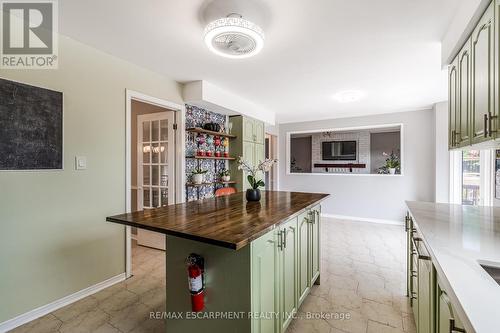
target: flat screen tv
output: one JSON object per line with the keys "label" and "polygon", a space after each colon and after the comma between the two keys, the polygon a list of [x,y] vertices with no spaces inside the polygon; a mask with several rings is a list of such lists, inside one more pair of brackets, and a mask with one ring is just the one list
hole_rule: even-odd
{"label": "flat screen tv", "polygon": [[353,161],[357,159],[357,141],[330,141],[322,143],[322,160],[332,160]]}

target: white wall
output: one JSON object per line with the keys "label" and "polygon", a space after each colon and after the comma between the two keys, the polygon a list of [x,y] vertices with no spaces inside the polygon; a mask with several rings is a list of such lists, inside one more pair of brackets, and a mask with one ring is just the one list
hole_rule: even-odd
{"label": "white wall", "polygon": [[435,198],[436,202],[446,203],[449,202],[450,174],[450,154],[448,150],[448,103],[446,102],[436,103],[434,107],[435,121],[435,158],[436,162],[435,177]]}
{"label": "white wall", "polygon": [[[283,162],[279,164],[280,184],[280,190],[320,192],[332,194],[323,204],[323,213],[330,214],[397,221],[402,221],[405,213],[405,200],[434,201],[435,192],[435,167],[434,114],[433,110],[423,110],[418,111],[326,120],[308,122],[280,124],[279,131],[280,148],[279,159]],[[334,175],[330,174],[310,175],[286,175],[286,140],[287,132],[388,124],[403,123],[403,176],[372,175]]]}

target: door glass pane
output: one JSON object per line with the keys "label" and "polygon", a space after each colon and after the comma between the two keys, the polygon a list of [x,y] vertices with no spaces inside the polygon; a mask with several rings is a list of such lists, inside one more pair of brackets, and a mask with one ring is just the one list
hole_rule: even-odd
{"label": "door glass pane", "polygon": [[143,206],[146,207],[150,207],[150,189],[148,188],[144,188],[143,193]]}
{"label": "door glass pane", "polygon": [[159,188],[153,188],[152,193],[152,207],[158,207],[159,205]]}
{"label": "door glass pane", "polygon": [[160,140],[163,141],[167,141],[168,139],[168,121],[166,120],[161,120],[160,123]]}
{"label": "door glass pane", "polygon": [[142,147],[143,155],[143,163],[150,163],[151,146],[148,144],[143,144],[143,149]]}
{"label": "door glass pane", "polygon": [[168,167],[162,164],[161,169],[160,186],[168,186]]}
{"label": "door glass pane", "polygon": [[159,166],[157,165],[153,165],[151,168],[151,177],[152,185],[154,185],[158,186],[159,180]]}
{"label": "door glass pane", "polygon": [[143,136],[142,140],[143,142],[147,142],[150,141],[150,122],[148,121],[144,121],[143,124]]}
{"label": "door glass pane", "polygon": [[143,168],[143,185],[150,185],[150,166],[148,165],[144,165]]}
{"label": "door glass pane", "polygon": [[480,150],[471,150],[469,151],[462,151],[462,204],[467,205],[480,205]]}
{"label": "door glass pane", "polygon": [[160,150],[159,145],[160,144],[156,143],[152,145],[152,162],[150,163],[158,163],[159,161]]}
{"label": "door glass pane", "polygon": [[152,141],[158,141],[159,139],[159,122],[161,121],[152,121]]}
{"label": "door glass pane", "polygon": [[166,188],[162,189],[161,190],[161,206],[167,206],[168,204],[168,189],[164,189]]}
{"label": "door glass pane", "polygon": [[168,156],[167,158],[168,150],[167,143],[161,143],[160,146],[160,163],[162,163],[163,164],[168,162]]}

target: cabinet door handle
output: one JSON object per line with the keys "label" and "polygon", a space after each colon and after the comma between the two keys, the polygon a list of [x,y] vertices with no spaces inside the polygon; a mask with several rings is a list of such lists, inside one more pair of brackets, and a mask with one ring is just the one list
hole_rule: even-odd
{"label": "cabinet door handle", "polygon": [[494,131],[492,128],[492,120],[497,118],[497,116],[492,116],[490,111],[488,114],[488,133],[491,138],[492,134],[497,132],[496,128]]}
{"label": "cabinet door handle", "polygon": [[418,252],[418,248],[416,244],[416,242],[421,242],[422,240],[421,238],[417,237],[413,237],[412,239],[415,250],[415,254],[416,254],[418,259],[423,260],[431,261],[431,257],[430,256],[422,255]]}
{"label": "cabinet door handle", "polygon": [[450,329],[449,333],[466,333],[465,329],[455,327],[455,319],[451,318],[450,317],[450,321],[449,325]]}
{"label": "cabinet door handle", "polygon": [[487,137],[488,135],[488,114],[484,114],[484,137]]}
{"label": "cabinet door handle", "polygon": [[280,230],[278,233],[278,244],[277,246],[279,250],[282,250],[283,248],[283,243],[282,245],[283,240],[282,239],[282,234]]}
{"label": "cabinet door handle", "polygon": [[287,229],[283,229],[285,230],[282,230],[283,236],[283,248],[286,248],[287,240]]}

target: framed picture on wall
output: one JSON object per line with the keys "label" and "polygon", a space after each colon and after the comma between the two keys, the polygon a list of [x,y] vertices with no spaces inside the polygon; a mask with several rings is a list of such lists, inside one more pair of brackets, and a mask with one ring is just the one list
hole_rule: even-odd
{"label": "framed picture on wall", "polygon": [[47,170],[63,168],[63,93],[3,79],[0,80],[0,170]]}

